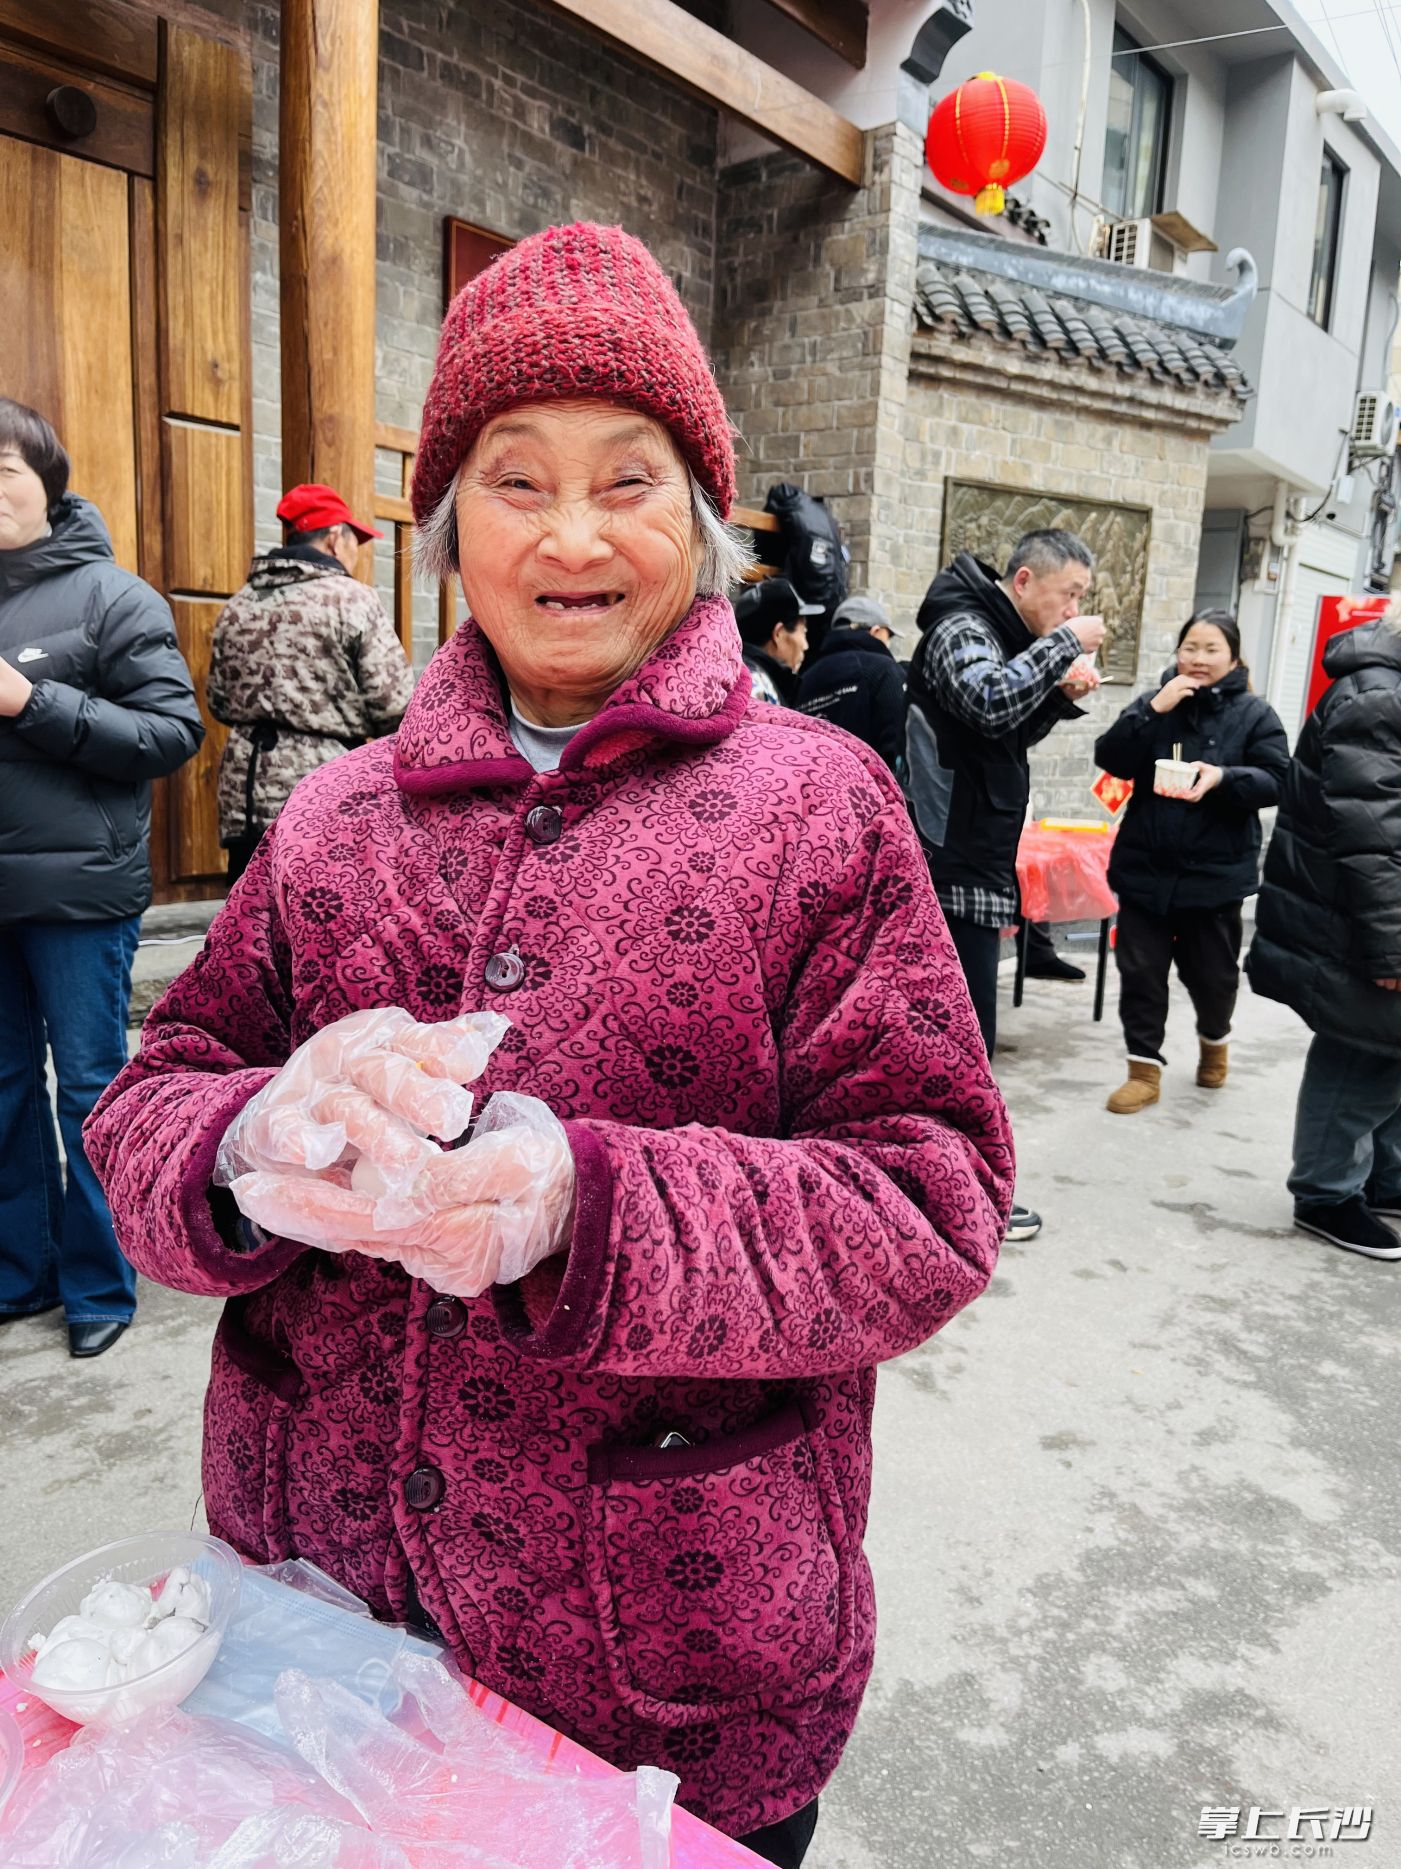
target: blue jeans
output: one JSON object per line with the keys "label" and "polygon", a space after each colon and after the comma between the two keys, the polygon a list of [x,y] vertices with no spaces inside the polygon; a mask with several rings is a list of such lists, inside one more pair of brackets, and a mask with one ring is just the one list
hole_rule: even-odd
{"label": "blue jeans", "polygon": [[[82,1147],[81,1126],[103,1091],[126,1062],[126,1022],[140,917],[111,921],[28,922],[0,926],[0,1315],[26,1314],[63,1302],[68,1322],[128,1321],[134,1313],[136,1274],[117,1244],[106,1202]],[[46,1082],[46,1051],[52,1050],[58,1089],[57,1111],[67,1170],[65,1187]]]}
{"label": "blue jeans", "polygon": [[1294,1144],[1294,1167],[1287,1186],[1298,1204],[1338,1203],[1359,1195],[1391,1206],[1401,1197],[1401,1058],[1368,1051],[1317,1034],[1310,1045],[1298,1099]]}

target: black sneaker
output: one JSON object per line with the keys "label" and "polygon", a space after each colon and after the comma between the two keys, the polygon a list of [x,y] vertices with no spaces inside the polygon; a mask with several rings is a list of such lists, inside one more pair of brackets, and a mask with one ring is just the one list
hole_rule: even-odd
{"label": "black sneaker", "polygon": [[[1006,1240],[1012,1242],[1027,1241],[1035,1238],[1042,1229],[1042,1220],[1039,1214],[1022,1205],[1014,1203],[1005,1235]],[[1398,1242],[1398,1256],[1401,1256],[1401,1242]]]}
{"label": "black sneaker", "polygon": [[1024,978],[1068,982],[1083,982],[1087,976],[1085,970],[1074,965],[1054,953],[1028,961]]}
{"label": "black sneaker", "polygon": [[1346,1250],[1375,1259],[1401,1261],[1401,1238],[1373,1214],[1359,1195],[1339,1203],[1295,1205],[1294,1226]]}

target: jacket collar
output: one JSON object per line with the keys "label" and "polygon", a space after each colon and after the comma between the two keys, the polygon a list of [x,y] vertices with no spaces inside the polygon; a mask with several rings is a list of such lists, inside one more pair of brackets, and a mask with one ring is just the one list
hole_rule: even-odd
{"label": "jacket collar", "polygon": [[[749,692],[734,615],[725,598],[697,599],[688,613],[641,668],[615,691],[597,715],[580,729],[563,754],[561,773],[599,769],[652,740],[693,747],[714,745],[735,729],[749,704]],[[524,786],[535,774],[510,739],[505,698],[493,655],[479,629],[468,619],[436,654],[418,684],[396,738],[395,777],[400,789],[415,795],[447,794],[495,786]]]}

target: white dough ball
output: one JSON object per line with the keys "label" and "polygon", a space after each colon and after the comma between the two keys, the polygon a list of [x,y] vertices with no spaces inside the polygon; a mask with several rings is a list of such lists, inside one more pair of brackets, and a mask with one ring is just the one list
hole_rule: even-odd
{"label": "white dough ball", "polygon": [[35,1633],[29,1646],[36,1655],[42,1653],[45,1648],[72,1639],[91,1639],[100,1634],[96,1626],[84,1618],[76,1615],[62,1617],[47,1635]]}
{"label": "white dough ball", "polygon": [[114,1664],[108,1645],[100,1639],[71,1639],[48,1646],[36,1662],[31,1677],[31,1684],[39,1690],[91,1691],[108,1687]]}
{"label": "white dough ball", "polygon": [[211,1605],[211,1595],[208,1583],[204,1578],[194,1574],[185,1566],[178,1566],[170,1572],[155,1599],[154,1619],[159,1620],[175,1614],[207,1624]]}
{"label": "white dough ball", "polygon": [[135,1678],[170,1662],[193,1646],[206,1632],[205,1625],[187,1617],[173,1616],[165,1619],[144,1633],[138,1646],[128,1662],[128,1678]]}
{"label": "white dough ball", "polygon": [[358,1193],[376,1196],[382,1196],[390,1192],[381,1168],[369,1157],[361,1154],[352,1166],[351,1175],[351,1189]]}
{"label": "white dough ball", "polygon": [[140,1627],[146,1622],[152,1607],[151,1594],[147,1589],[113,1580],[109,1580],[95,1586],[80,1604],[80,1615],[91,1622],[111,1628]]}

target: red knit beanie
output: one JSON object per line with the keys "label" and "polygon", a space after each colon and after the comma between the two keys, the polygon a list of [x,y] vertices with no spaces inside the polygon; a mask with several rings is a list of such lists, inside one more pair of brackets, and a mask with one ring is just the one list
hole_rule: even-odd
{"label": "red knit beanie", "polygon": [[666,427],[723,518],[736,496],[731,425],[701,341],[673,285],[645,246],[620,228],[579,223],[545,229],[508,250],[466,285],[449,307],[425,404],[412,487],[412,506],[417,523],[425,525],[485,423],[503,411],[524,403],[575,398],[600,398],[640,410]]}

